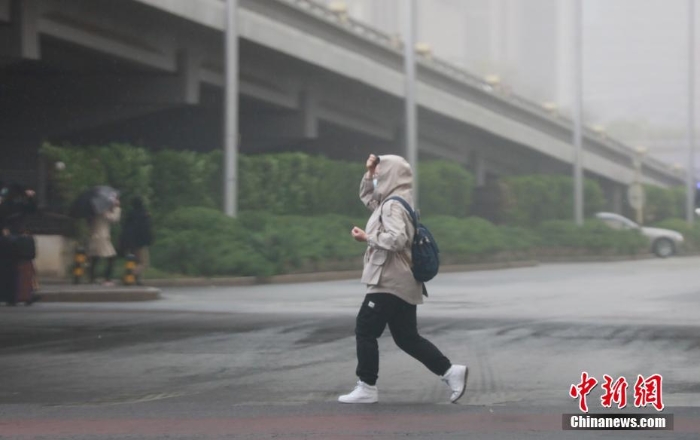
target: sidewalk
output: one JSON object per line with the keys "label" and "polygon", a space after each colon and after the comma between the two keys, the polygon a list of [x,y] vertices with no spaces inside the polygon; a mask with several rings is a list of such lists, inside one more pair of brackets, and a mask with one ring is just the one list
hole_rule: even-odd
{"label": "sidewalk", "polygon": [[[42,302],[121,302],[158,300],[161,296],[161,288],[196,287],[232,287],[271,284],[284,284],[355,280],[360,280],[361,270],[346,271],[324,272],[280,275],[262,278],[256,277],[218,277],[212,278],[180,277],[165,279],[146,279],[147,286],[122,286],[108,287],[86,284],[72,285],[68,279],[46,278],[40,279]],[[542,263],[601,262],[610,262],[651,259],[656,258],[649,253],[636,256],[587,256],[571,257],[544,256],[536,260],[523,260],[457,265],[445,265],[440,268],[440,273],[481,271],[533,267]]]}
{"label": "sidewalk", "polygon": [[[281,275],[266,278],[246,277],[191,278],[151,279],[146,280],[147,286],[122,286],[106,287],[99,285],[82,284],[74,285],[68,279],[50,278],[40,278],[40,289],[38,293],[42,296],[41,302],[125,302],[158,300],[161,296],[161,288],[194,287],[208,287],[212,286],[225,287],[247,286],[265,284],[284,284],[352,280],[359,280],[361,276],[361,271],[338,271],[328,272]],[[441,268],[441,273],[493,270],[536,266],[538,261],[514,261],[508,262],[462,265],[449,265]]]}
{"label": "sidewalk", "polygon": [[137,286],[121,286],[107,287],[99,285],[92,285],[86,284],[78,285],[68,284],[67,282],[59,283],[44,282],[40,284],[40,288],[38,293],[41,297],[41,302],[130,302],[158,300],[161,296],[161,290],[155,287]]}

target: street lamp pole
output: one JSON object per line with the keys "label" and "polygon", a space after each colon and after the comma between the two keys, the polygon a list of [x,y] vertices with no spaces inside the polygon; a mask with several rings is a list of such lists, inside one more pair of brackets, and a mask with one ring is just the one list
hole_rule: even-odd
{"label": "street lamp pole", "polygon": [[406,16],[404,54],[405,86],[405,135],[407,159],[413,169],[414,179],[413,186],[414,206],[418,209],[418,195],[419,191],[418,170],[417,120],[416,99],[416,70],[415,55],[417,20],[417,0],[408,0],[408,10]]}
{"label": "street lamp pole", "polygon": [[226,0],[226,9],[225,50],[225,116],[224,150],[224,208],[225,214],[231,217],[237,217],[237,201],[238,135],[238,90],[239,68],[238,33],[238,0]]}
{"label": "street lamp pole", "polygon": [[636,216],[636,222],[641,226],[644,222],[644,217],[643,212],[645,201],[645,195],[643,187],[642,170],[644,158],[648,152],[648,148],[641,146],[637,146],[634,158],[635,177],[633,183],[628,191],[628,197],[632,206],[635,210]]}
{"label": "street lamp pole", "polygon": [[688,71],[688,125],[687,129],[688,143],[688,159],[686,179],[686,218],[688,223],[692,225],[694,221],[695,209],[694,202],[695,190],[696,190],[694,157],[695,139],[695,82],[694,78],[695,72],[695,0],[688,0],[688,62],[689,66]]}
{"label": "street lamp pole", "polygon": [[576,225],[582,226],[584,221],[583,202],[582,142],[583,84],[583,60],[582,47],[583,41],[582,37],[583,31],[582,15],[583,11],[582,4],[582,0],[574,0],[574,6],[574,65],[573,79],[574,89],[574,137],[573,141],[574,147],[574,218]]}

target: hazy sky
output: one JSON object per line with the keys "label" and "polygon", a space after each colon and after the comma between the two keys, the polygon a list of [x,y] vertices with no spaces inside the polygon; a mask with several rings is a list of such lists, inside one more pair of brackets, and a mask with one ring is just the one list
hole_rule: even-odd
{"label": "hazy sky", "polygon": [[585,102],[601,120],[632,118],[644,118],[663,125],[682,125],[686,122],[688,62],[687,0],[585,0],[584,24]]}

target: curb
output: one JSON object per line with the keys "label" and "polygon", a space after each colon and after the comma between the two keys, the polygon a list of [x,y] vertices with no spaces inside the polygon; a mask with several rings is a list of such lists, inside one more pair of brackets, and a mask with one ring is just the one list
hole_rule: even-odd
{"label": "curb", "polygon": [[[146,281],[149,286],[160,288],[175,287],[237,287],[274,284],[287,284],[352,280],[360,280],[362,270],[351,270],[349,271],[336,271],[309,273],[276,275],[269,277],[231,277],[195,278],[148,279]],[[495,270],[531,267],[537,266],[539,262],[535,260],[520,260],[492,263],[453,265],[445,265],[440,268],[440,273],[448,273]],[[80,285],[76,286],[71,285],[69,280],[45,278],[41,280],[43,284],[52,285],[61,285],[64,292],[70,292],[80,289]],[[130,291],[134,288],[115,288]]]}
{"label": "curb", "polygon": [[[657,257],[652,254],[640,254],[642,255],[619,256],[578,256],[556,257],[551,257],[543,256],[539,257],[540,263],[553,264],[562,263],[560,264],[573,263],[591,263],[614,262],[634,261],[656,259]],[[679,254],[675,257],[681,256]]]}
{"label": "curb", "polygon": [[496,263],[469,264],[467,265],[448,265],[441,267],[440,272],[443,273],[468,272],[477,271],[485,271],[532,267],[539,266],[540,261],[536,260],[517,260],[515,261],[508,261]]}
{"label": "curb", "polygon": [[153,287],[141,288],[129,288],[125,287],[107,288],[91,288],[83,289],[72,287],[68,285],[58,287],[52,286],[48,288],[42,288],[37,292],[41,297],[41,302],[134,302],[153,301],[161,298],[161,290]]}
{"label": "curb", "polygon": [[[155,279],[147,281],[149,285],[159,287],[230,287],[275,284],[286,284],[354,280],[360,280],[362,273],[361,269],[351,271],[342,271],[278,275],[264,278],[252,277],[208,278]],[[531,267],[537,266],[540,262],[533,260],[461,265],[448,265],[440,267],[440,273],[466,272]]]}
{"label": "curb", "polygon": [[[273,284],[291,284],[300,283],[357,280],[361,277],[361,270],[340,271],[278,275],[270,277],[235,277],[150,279],[146,281],[150,287],[141,288],[119,287],[110,289],[98,288],[83,288],[70,284],[70,280],[48,278],[42,279],[42,284],[51,285],[49,290],[41,290],[42,300],[47,302],[118,301],[146,301],[160,299],[160,288],[187,287],[238,287]],[[472,272],[534,267],[543,264],[588,263],[617,262],[657,259],[652,253],[632,256],[566,256],[540,257],[536,260],[520,260],[490,263],[451,265],[441,266],[440,273]],[[677,257],[687,257],[700,256],[700,253],[677,254]],[[66,300],[53,298],[66,298]]]}

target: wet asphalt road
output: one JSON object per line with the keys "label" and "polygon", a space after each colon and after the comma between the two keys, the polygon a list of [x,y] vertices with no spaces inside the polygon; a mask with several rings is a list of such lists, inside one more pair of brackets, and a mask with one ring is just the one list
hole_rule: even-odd
{"label": "wet asphalt road", "polygon": [[[421,365],[396,348],[387,329],[380,342],[380,404],[367,406],[346,406],[335,403],[337,396],[350,390],[355,383],[354,318],[363,296],[357,281],[233,288],[169,289],[159,302],[122,304],[40,304],[31,308],[0,308],[0,438],[123,439],[150,438],[316,438],[323,439],[384,438],[457,439],[700,438],[700,257],[619,263],[550,265],[524,269],[441,275],[430,284],[431,299],[419,309],[419,330],[453,360],[470,365],[469,389],[458,405],[449,405],[446,386]],[[675,432],[574,432],[561,430],[561,414],[578,412],[577,401],[567,396],[570,385],[579,381],[583,370],[602,381],[603,374],[627,377],[631,388],[637,375],[663,374],[664,413],[675,414]],[[600,385],[589,396],[590,412],[602,412]],[[630,404],[625,412],[642,412]]]}

